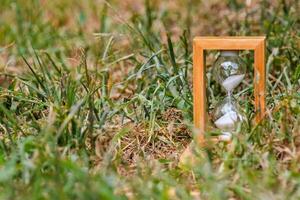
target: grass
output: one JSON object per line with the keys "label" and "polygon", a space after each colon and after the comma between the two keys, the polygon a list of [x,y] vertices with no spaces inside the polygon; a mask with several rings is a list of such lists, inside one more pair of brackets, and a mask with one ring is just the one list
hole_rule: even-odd
{"label": "grass", "polygon": [[[221,1],[129,1],[72,1],[4,0],[0,6],[0,183],[0,199],[239,199],[300,199],[300,167],[299,162],[300,142],[300,34],[299,1],[249,1],[252,5],[233,0]],[[192,56],[191,39],[197,35],[267,35],[267,99],[268,111],[266,119],[257,125],[251,125],[235,138],[231,145],[221,144],[200,149],[196,147],[192,150],[196,156],[193,164],[184,166],[178,165],[179,156],[192,140],[192,86],[191,82]],[[243,52],[242,56],[248,65],[247,77],[236,96],[250,121],[253,117],[253,65],[253,52]],[[211,77],[212,70],[208,69],[208,95],[211,109],[223,95],[219,87]],[[216,56],[216,52],[209,52],[206,63],[210,66]]]}

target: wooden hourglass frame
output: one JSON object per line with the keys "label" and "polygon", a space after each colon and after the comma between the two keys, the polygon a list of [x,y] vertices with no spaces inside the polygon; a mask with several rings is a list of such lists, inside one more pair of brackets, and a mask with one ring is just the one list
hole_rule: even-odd
{"label": "wooden hourglass frame", "polygon": [[206,75],[205,54],[207,50],[254,50],[254,79],[253,83],[254,85],[255,111],[256,115],[255,117],[255,121],[258,122],[264,117],[266,107],[265,106],[265,87],[266,81],[265,58],[265,36],[251,37],[253,36],[237,37],[233,36],[231,37],[198,37],[194,38],[193,43],[193,77],[194,113],[194,124],[197,138],[196,139],[199,144],[205,144],[205,139],[204,134],[207,129],[208,115],[206,107],[207,104],[206,99]]}

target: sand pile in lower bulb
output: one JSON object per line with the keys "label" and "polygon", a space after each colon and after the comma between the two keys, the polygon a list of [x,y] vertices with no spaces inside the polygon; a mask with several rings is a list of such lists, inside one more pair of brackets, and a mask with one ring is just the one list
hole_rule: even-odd
{"label": "sand pile in lower bulb", "polygon": [[234,131],[235,127],[235,124],[238,119],[238,115],[236,112],[232,111],[231,111],[229,112],[228,112],[222,116],[214,122],[217,127],[218,128],[222,130],[228,130],[226,131],[222,131],[222,133],[219,137],[220,140],[223,141],[230,141],[232,137],[232,133],[228,131]]}
{"label": "sand pile in lower bulb", "polygon": [[229,112],[225,114],[218,119],[214,122],[217,127],[222,130],[227,129],[232,130],[230,129],[234,129],[235,122],[238,120],[238,116],[236,112],[230,111],[232,112]]}

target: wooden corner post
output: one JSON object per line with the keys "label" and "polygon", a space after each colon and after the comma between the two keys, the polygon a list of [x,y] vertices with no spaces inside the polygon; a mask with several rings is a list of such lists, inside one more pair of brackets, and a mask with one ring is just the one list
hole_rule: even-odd
{"label": "wooden corner post", "polygon": [[255,110],[256,114],[255,121],[258,122],[264,117],[266,107],[265,100],[265,87],[266,81],[265,58],[265,36],[254,37],[250,36],[248,37],[198,37],[194,38],[193,45],[193,81],[194,111],[193,109],[194,117],[194,125],[196,130],[197,136],[197,142],[201,144],[205,143],[205,139],[204,134],[207,129],[207,125],[208,113],[206,108],[207,104],[206,97],[206,77],[205,54],[206,50],[254,50],[254,78],[253,85],[254,83]]}

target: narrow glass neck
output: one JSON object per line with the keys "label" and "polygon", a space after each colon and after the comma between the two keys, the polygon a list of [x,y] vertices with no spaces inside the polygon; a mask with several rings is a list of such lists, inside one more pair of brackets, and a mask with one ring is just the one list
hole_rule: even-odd
{"label": "narrow glass neck", "polygon": [[225,97],[228,101],[229,102],[231,103],[235,101],[232,91],[227,91],[227,96]]}
{"label": "narrow glass neck", "polygon": [[231,100],[232,96],[232,91],[230,90],[231,91],[227,91],[227,98],[230,98]]}

